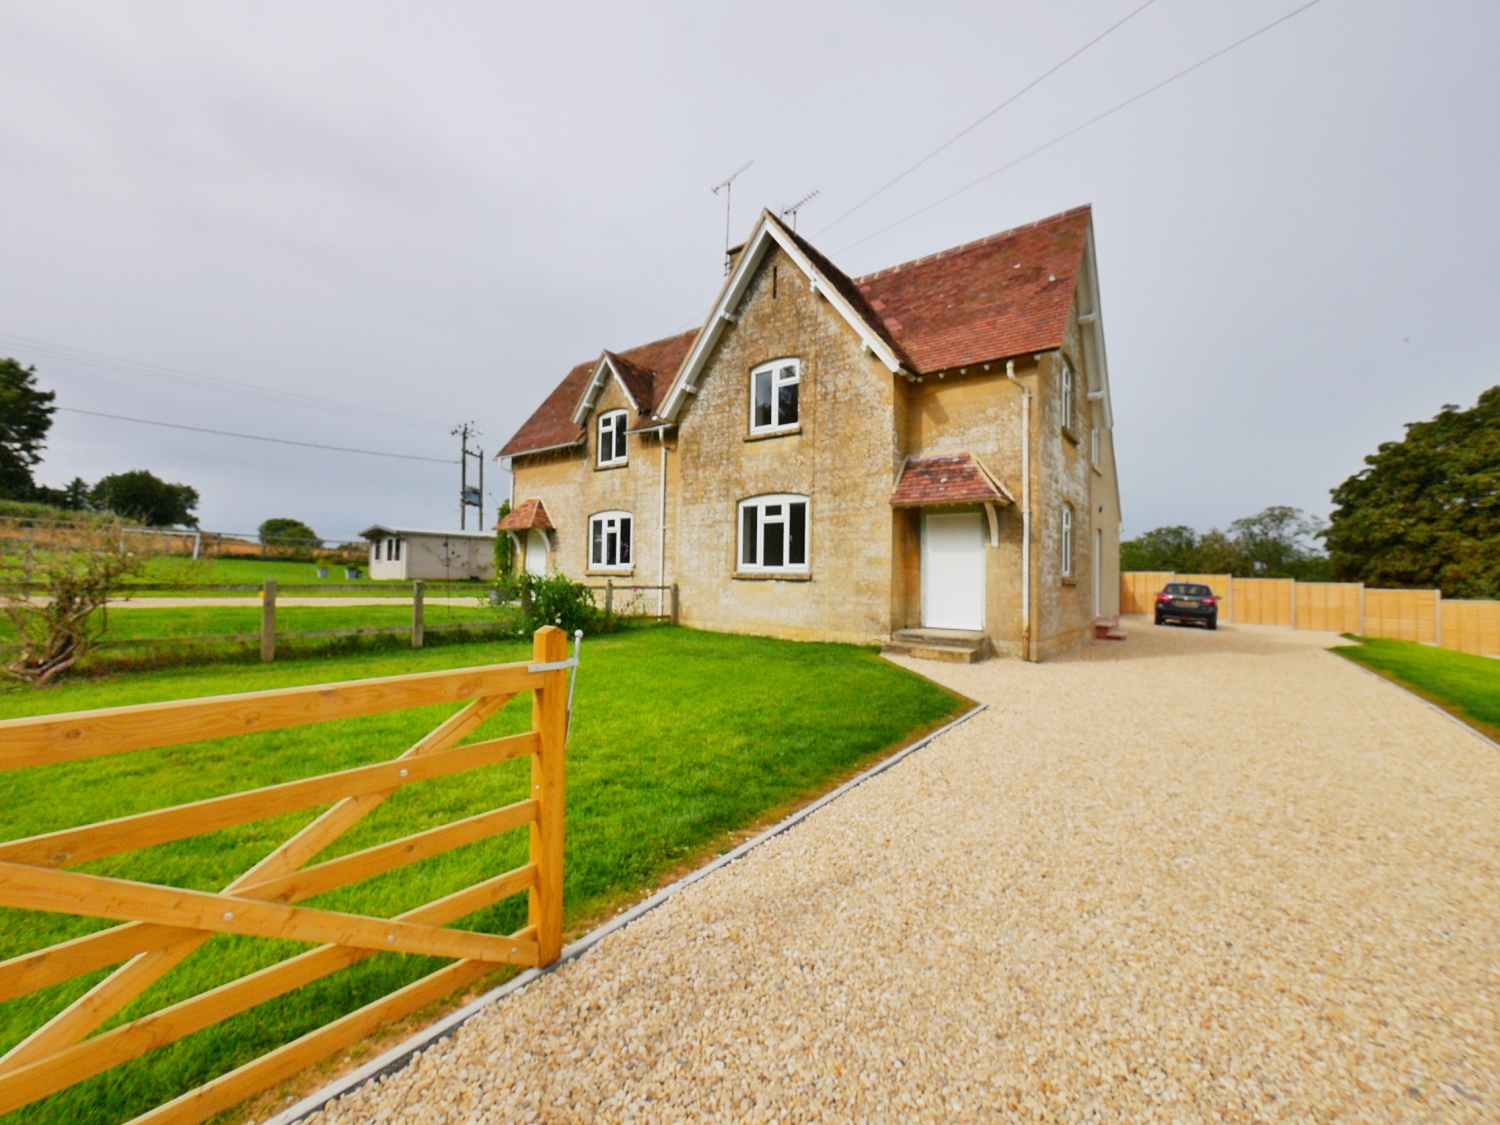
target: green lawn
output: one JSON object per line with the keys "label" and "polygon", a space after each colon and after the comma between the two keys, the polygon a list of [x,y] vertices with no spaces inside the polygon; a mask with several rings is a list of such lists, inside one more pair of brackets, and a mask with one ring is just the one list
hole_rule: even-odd
{"label": "green lawn", "polygon": [[[318,564],[249,557],[200,559],[166,556],[149,559],[142,574],[133,579],[130,584],[235,585],[258,585],[268,578],[276,580],[280,585],[346,586],[356,584],[367,589],[359,591],[330,590],[328,596],[374,594],[407,584],[372,580],[367,577],[355,581],[345,578],[343,565],[328,563],[329,577],[317,577]],[[183,596],[210,596],[207,592],[183,590]],[[153,590],[150,596],[171,596],[171,590]],[[482,591],[488,588],[485,582],[464,583]],[[358,568],[367,575],[367,566],[362,560]]]}
{"label": "green lawn", "polygon": [[[188,606],[180,608],[112,609],[107,616],[107,638],[180,637],[259,633],[262,610],[257,606],[200,607]],[[412,609],[409,603],[399,605],[308,607],[277,605],[276,624],[278,632],[384,626],[410,626]],[[453,622],[480,622],[509,623],[516,617],[510,606],[501,610],[487,606],[453,606],[431,603],[424,605],[424,623],[429,626]]]}
{"label": "green lawn", "polygon": [[1495,739],[1500,739],[1500,660],[1406,641],[1357,637],[1360,645],[1339,647],[1333,651],[1394,680],[1411,689]]}
{"label": "green lawn", "polygon": [[[568,763],[566,915],[571,924],[593,916],[729,833],[813,792],[964,709],[964,701],[860,648],[715,634],[664,626],[634,630],[585,642]],[[0,838],[12,838],[390,758],[455,709],[438,707],[0,774]],[[440,962],[412,956],[380,955],[6,1117],[4,1122],[91,1125],[119,1122],[430,971]],[[0,718],[521,659],[530,655],[529,641],[430,650],[372,653],[279,665],[175,669],[32,689],[0,690]],[[83,870],[215,891],[319,812],[312,810],[85,865]],[[322,859],[518,800],[526,793],[528,764],[523,760],[412,786],[390,799]],[[312,905],[388,916],[522,862],[527,835],[519,830],[308,901]],[[288,956],[306,946],[219,934],[116,1019],[121,1022]],[[103,927],[104,922],[0,909],[0,959]],[[0,1005],[0,1050],[7,1049],[103,973]],[[524,895],[460,922],[465,927],[504,933],[524,923]],[[476,739],[527,728],[530,701],[522,696],[471,736]]]}

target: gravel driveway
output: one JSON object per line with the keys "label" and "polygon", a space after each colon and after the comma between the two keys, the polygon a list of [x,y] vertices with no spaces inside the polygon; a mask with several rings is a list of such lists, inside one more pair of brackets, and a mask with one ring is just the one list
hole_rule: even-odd
{"label": "gravel driveway", "polygon": [[1210,632],[1155,628],[1128,620],[1129,639],[1050,664],[910,665],[992,705],[988,711],[530,987],[485,1011],[403,1070],[331,1105],[312,1122],[623,1121],[1500,1121],[1500,751],[1412,698],[1322,650],[1334,636],[1242,627]]}

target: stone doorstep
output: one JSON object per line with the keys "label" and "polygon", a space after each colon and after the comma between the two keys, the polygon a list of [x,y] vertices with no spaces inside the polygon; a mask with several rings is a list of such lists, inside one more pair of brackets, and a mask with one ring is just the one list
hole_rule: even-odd
{"label": "stone doorstep", "polygon": [[891,640],[882,645],[883,652],[922,659],[965,664],[977,663],[994,654],[989,637],[983,633],[957,630],[909,629],[895,632]]}

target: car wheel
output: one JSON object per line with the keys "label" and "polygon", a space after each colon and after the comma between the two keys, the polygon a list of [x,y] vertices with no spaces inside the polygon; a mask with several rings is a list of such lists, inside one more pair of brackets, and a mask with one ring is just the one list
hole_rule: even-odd
{"label": "car wheel", "polygon": [[1209,630],[1217,630],[1217,619],[1216,615],[1207,619],[1206,624]]}
{"label": "car wheel", "polygon": [[1155,618],[1155,625],[1159,627],[1164,624],[1164,620],[1159,614]]}

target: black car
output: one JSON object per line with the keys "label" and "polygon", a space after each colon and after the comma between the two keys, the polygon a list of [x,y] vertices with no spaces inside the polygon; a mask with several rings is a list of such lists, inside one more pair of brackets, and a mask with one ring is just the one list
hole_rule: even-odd
{"label": "black car", "polygon": [[1170,620],[1180,623],[1201,622],[1212,630],[1217,628],[1218,599],[1208,585],[1189,583],[1170,583],[1156,596],[1155,611],[1155,624],[1159,626]]}

